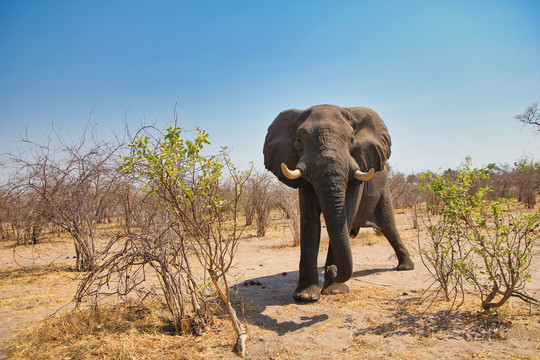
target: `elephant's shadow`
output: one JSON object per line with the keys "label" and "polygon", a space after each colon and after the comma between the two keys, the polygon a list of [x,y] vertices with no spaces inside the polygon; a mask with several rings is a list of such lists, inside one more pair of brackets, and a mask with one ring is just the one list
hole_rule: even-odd
{"label": "elephant's shadow", "polygon": [[[311,316],[301,316],[297,318],[287,318],[277,315],[280,313],[279,308],[285,306],[293,304],[300,306],[308,306],[314,303],[302,303],[294,301],[292,296],[297,284],[299,274],[297,270],[292,272],[279,273],[267,276],[247,279],[233,286],[232,293],[236,295],[235,300],[238,310],[244,313],[247,321],[256,326],[275,331],[279,336],[305,328],[330,319],[324,310],[319,314]],[[374,269],[358,271],[353,274],[353,277],[359,278],[376,273],[390,271],[395,269]],[[323,269],[320,267],[319,271],[322,286]]]}

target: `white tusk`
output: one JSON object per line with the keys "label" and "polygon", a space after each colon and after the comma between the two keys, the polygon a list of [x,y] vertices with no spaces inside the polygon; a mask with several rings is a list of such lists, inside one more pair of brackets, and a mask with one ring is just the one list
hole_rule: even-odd
{"label": "white tusk", "polygon": [[368,181],[373,177],[374,173],[374,169],[373,168],[369,170],[368,173],[365,173],[359,170],[356,170],[354,174],[354,176],[357,180],[364,181]]}
{"label": "white tusk", "polygon": [[285,163],[281,163],[281,168],[284,175],[288,178],[292,180],[298,179],[298,178],[302,177],[302,174],[300,170],[298,169],[292,170],[292,171],[287,167]]}

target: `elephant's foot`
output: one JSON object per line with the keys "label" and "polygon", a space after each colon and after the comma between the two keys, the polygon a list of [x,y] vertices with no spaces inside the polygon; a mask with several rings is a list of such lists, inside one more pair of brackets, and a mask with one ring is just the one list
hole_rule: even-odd
{"label": "elephant's foot", "polygon": [[304,302],[314,302],[319,300],[320,296],[320,290],[318,285],[307,285],[299,284],[296,289],[293,296],[294,300]]}
{"label": "elephant's foot", "polygon": [[347,284],[345,283],[338,283],[327,280],[324,285],[323,288],[322,293],[325,295],[333,295],[345,293],[349,292],[350,290]]}
{"label": "elephant's foot", "polygon": [[413,270],[414,268],[414,264],[410,258],[411,257],[407,257],[402,260],[400,260],[398,265],[396,269],[398,271]]}

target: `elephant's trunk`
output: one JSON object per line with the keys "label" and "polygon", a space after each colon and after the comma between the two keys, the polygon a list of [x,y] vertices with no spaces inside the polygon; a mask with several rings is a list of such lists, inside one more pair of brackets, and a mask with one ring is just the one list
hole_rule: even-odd
{"label": "elephant's trunk", "polygon": [[336,187],[326,187],[326,186],[317,190],[321,208],[326,224],[331,246],[336,261],[337,269],[334,265],[327,270],[327,274],[332,281],[341,283],[347,281],[352,276],[353,266],[352,255],[349,237],[349,232],[347,220],[347,213],[345,203],[345,189],[336,190]]}

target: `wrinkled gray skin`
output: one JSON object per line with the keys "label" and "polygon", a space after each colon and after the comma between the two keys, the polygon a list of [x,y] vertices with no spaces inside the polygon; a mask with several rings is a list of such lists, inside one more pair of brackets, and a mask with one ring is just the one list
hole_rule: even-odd
{"label": "wrinkled gray skin", "polygon": [[[266,168],[275,174],[280,181],[294,188],[299,188],[301,223],[301,253],[298,285],[294,293],[294,299],[300,301],[317,301],[320,295],[317,266],[317,256],[319,248],[321,230],[320,213],[324,217],[330,241],[325,268],[325,280],[322,290],[323,294],[334,294],[348,292],[348,286],[344,283],[352,276],[353,263],[349,236],[353,238],[358,234],[360,227],[374,227],[380,230],[391,244],[398,258],[397,270],[411,270],[415,267],[396,229],[387,178],[386,161],[390,155],[391,140],[385,125],[377,113],[370,109],[361,107],[343,108],[332,105],[318,105],[306,110],[291,109],[280,113],[268,129],[263,150]],[[374,177],[364,183],[352,177],[357,169],[367,173],[372,167],[375,171]],[[281,168],[281,163],[285,163],[290,170],[301,170],[302,177],[292,180],[286,177]]]}

